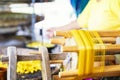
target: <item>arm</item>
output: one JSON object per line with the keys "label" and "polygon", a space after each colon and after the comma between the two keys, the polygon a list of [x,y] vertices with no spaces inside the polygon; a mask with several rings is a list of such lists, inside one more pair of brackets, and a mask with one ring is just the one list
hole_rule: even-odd
{"label": "arm", "polygon": [[63,26],[50,28],[48,29],[47,30],[48,34],[46,35],[50,38],[54,36],[54,31],[66,31],[74,29],[80,29],[80,27],[77,22],[77,20],[71,22],[70,23]]}
{"label": "arm", "polygon": [[70,23],[63,26],[57,27],[53,29],[57,31],[59,30],[63,30],[66,31],[74,29],[80,29],[80,27],[77,22],[76,20],[71,22]]}
{"label": "arm", "polygon": [[74,29],[87,28],[88,20],[89,15],[88,15],[92,4],[94,0],[90,0],[88,4],[85,9],[84,11],[83,9],[83,11],[79,16],[77,20],[70,22],[70,23],[63,26],[58,27],[54,27],[47,30],[48,34],[46,35],[51,38],[52,36],[53,38],[53,35],[54,31],[58,31],[61,30],[66,31]]}

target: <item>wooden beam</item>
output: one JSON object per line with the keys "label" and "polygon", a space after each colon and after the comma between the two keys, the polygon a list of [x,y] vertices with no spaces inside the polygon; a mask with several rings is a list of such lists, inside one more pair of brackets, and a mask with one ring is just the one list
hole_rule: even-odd
{"label": "wooden beam", "polygon": [[[120,65],[113,65],[109,66],[105,66],[104,68],[104,71],[101,71],[101,73],[99,67],[97,67],[97,68],[92,74],[80,76],[80,77],[84,79],[84,78],[88,78],[101,77],[109,77],[116,76],[120,76]],[[59,76],[62,78],[73,77],[78,76],[78,71],[76,70],[71,70],[69,71],[64,71],[59,73]]]}
{"label": "wooden beam", "polygon": [[[104,45],[103,46],[98,44],[99,45],[95,45],[94,48],[96,52],[97,50],[97,52],[105,50],[107,52],[119,52],[120,50],[120,44],[116,44]],[[62,46],[61,48],[61,52],[78,52],[81,48],[81,46]]]}
{"label": "wooden beam", "polygon": [[119,37],[120,35],[120,30],[110,30],[106,31],[105,29],[105,31],[103,30],[101,31],[97,31],[100,36],[103,37]]}
{"label": "wooden beam", "polygon": [[53,80],[76,80],[75,77],[63,78],[61,78],[57,75],[53,75]]}
{"label": "wooden beam", "polygon": [[42,65],[42,71],[41,69],[42,73],[42,79],[45,80],[52,80],[51,75],[52,77],[51,72],[49,59],[49,55],[47,54],[49,54],[47,50],[48,49],[44,47],[40,47],[39,50],[40,52],[41,50],[42,59],[42,63],[41,61]]}
{"label": "wooden beam", "polygon": [[[113,30],[109,31],[111,30],[106,31],[105,29],[105,31],[101,31],[97,30],[96,32],[101,36],[99,37],[119,37],[120,35],[120,30]],[[58,31],[54,32],[55,36],[60,36],[67,37],[71,37],[71,35],[69,31]],[[89,30],[89,32],[93,32],[95,31]]]}
{"label": "wooden beam", "polygon": [[17,75],[16,77],[17,73],[16,75],[17,63],[17,58],[16,47],[8,47],[7,50],[7,54],[9,57],[9,63],[7,73],[7,80],[17,80]]}

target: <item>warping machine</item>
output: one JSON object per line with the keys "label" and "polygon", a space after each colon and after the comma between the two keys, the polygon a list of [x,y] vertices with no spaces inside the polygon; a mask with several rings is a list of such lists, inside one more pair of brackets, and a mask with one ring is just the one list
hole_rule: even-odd
{"label": "warping machine", "polygon": [[[70,80],[81,80],[87,78],[103,77],[106,76],[108,77],[113,76],[120,76],[120,69],[119,60],[120,56],[119,58],[120,44],[119,45],[120,37],[119,39],[120,34],[120,31],[97,31],[79,30],[72,30],[70,31],[56,31],[55,35],[58,37],[51,39],[51,43],[57,44],[61,45],[61,52],[62,52],[68,55],[67,56],[65,60],[63,62],[63,71],[59,72],[59,77],[62,78],[71,78]],[[66,79],[68,80],[70,79]]]}
{"label": "warping machine", "polygon": [[[2,56],[1,59],[3,61],[8,61],[9,63],[7,76],[8,80],[17,80],[16,73],[17,61],[36,60],[41,60],[42,70],[41,68],[42,74],[42,79],[45,80],[82,80],[88,78],[95,78],[96,80],[101,77],[107,77],[116,76],[120,76],[119,54],[120,50],[120,43],[119,45],[120,37],[120,31],[97,31],[79,30],[73,30],[69,31],[56,31],[55,33],[55,37],[51,39],[51,43],[60,45],[61,51],[57,53],[51,54],[50,55],[45,47],[40,47],[38,51],[15,48],[16,47],[9,47],[7,50],[8,57]],[[50,64],[60,64],[59,69],[60,70],[57,69],[58,74],[51,73]],[[38,80],[40,79],[36,79],[34,80]]]}

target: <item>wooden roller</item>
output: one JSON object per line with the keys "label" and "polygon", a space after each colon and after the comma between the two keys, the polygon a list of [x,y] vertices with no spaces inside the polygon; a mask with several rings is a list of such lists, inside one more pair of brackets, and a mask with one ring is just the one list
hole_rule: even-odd
{"label": "wooden roller", "polygon": [[[108,77],[113,76],[120,76],[120,65],[112,65],[110,66],[106,66],[105,65],[104,70],[105,71],[101,72],[97,69],[95,69],[94,73],[87,75],[81,76],[81,78],[87,78],[98,77],[102,77],[100,76],[105,77],[106,77],[110,76]],[[59,73],[59,75],[61,78],[68,77],[74,77],[78,75],[78,71],[76,70],[72,70],[68,71],[64,71]],[[99,68],[98,66],[97,68]]]}
{"label": "wooden roller", "polygon": [[56,36],[60,36],[67,37],[67,38],[71,37],[71,36],[70,32],[62,31],[55,31],[54,34]]}
{"label": "wooden roller", "polygon": [[[101,40],[105,43],[116,43],[116,37],[101,37]],[[96,38],[93,39],[96,40]]]}
{"label": "wooden roller", "polygon": [[65,36],[66,32],[64,31],[55,31],[54,34],[54,36]]}
{"label": "wooden roller", "polygon": [[[115,30],[117,31],[97,31],[101,38],[102,37],[119,37],[120,35],[120,30]],[[58,31],[54,32],[55,34],[55,36],[62,36],[67,37],[71,37],[71,36],[70,32],[65,31],[67,32],[63,31]],[[92,32],[94,31],[90,31],[88,32]]]}
{"label": "wooden roller", "polygon": [[[63,36],[62,38],[53,38],[50,40],[50,43],[52,43],[52,44],[60,44],[60,45],[64,45],[65,44],[65,38],[69,38],[72,37],[72,36],[70,32],[62,32],[62,31],[56,31],[55,35],[56,34],[56,36]],[[98,32],[98,33],[101,36],[101,39],[104,43],[115,43],[116,42],[116,38],[120,35],[118,34],[118,36],[117,36],[116,32],[114,36],[113,35],[111,36],[112,32],[106,33],[105,31],[104,33],[101,32]],[[95,37],[94,40],[98,40]],[[106,34],[104,35],[104,33]],[[111,33],[110,35],[109,33]],[[64,39],[63,37],[65,37]],[[113,33],[114,34],[114,33]]]}
{"label": "wooden roller", "polygon": [[[50,43],[55,44],[57,44],[64,45],[66,40],[64,39],[66,38],[54,38],[50,40]],[[115,43],[116,42],[116,38],[114,37],[101,37],[102,41],[105,43]],[[93,39],[96,40],[96,38]]]}
{"label": "wooden roller", "polygon": [[53,75],[53,80],[76,80],[75,77],[71,77],[67,78],[69,77],[65,78],[61,78],[57,75]]}
{"label": "wooden roller", "polygon": [[113,30],[109,30],[111,31],[97,31],[100,36],[103,37],[119,37],[120,35],[120,30],[115,30],[117,31]]}
{"label": "wooden roller", "polygon": [[49,41],[51,42],[49,43],[56,44],[64,45],[66,40],[65,39],[64,37],[60,38],[53,38]]}
{"label": "wooden roller", "polygon": [[[116,42],[116,38],[120,36],[120,31],[97,31],[97,32],[100,36],[103,42],[106,43],[115,43]],[[62,36],[68,38],[72,37],[71,33],[66,31],[67,32],[63,31],[56,31],[55,34],[55,36]],[[94,31],[88,31],[92,33]],[[60,43],[60,42],[59,41],[59,43]],[[57,43],[56,42],[56,44],[57,44]]]}
{"label": "wooden roller", "polygon": [[[105,55],[105,61],[115,61],[115,56],[113,55]],[[96,57],[95,55],[95,60],[97,57],[98,62],[100,60],[102,56],[97,55]]]}
{"label": "wooden roller", "polygon": [[[120,45],[118,44],[111,44],[109,45],[103,45],[103,47],[100,46],[102,45],[95,45],[94,47],[95,51],[99,51],[104,50],[107,52],[116,52],[114,51],[119,52],[120,50]],[[78,52],[81,48],[81,46],[62,46],[61,49],[62,52]]]}

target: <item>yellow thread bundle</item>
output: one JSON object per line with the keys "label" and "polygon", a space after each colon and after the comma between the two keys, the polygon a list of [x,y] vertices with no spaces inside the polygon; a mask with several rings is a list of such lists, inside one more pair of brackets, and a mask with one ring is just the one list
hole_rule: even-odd
{"label": "yellow thread bundle", "polygon": [[79,58],[78,63],[78,74],[80,75],[84,75],[85,73],[84,74],[85,70],[85,58],[86,54],[84,54],[85,52],[85,46],[83,45],[85,45],[83,41],[82,42],[82,38],[78,35],[80,33],[76,30],[72,30],[71,33],[74,38],[75,39],[78,46],[80,46],[80,50],[81,49],[78,53],[79,53],[78,56],[78,60]]}
{"label": "yellow thread bundle", "polygon": [[[103,44],[103,43],[97,32],[93,31],[92,33],[86,30],[72,30],[70,31],[72,36],[75,40],[80,49],[78,53],[78,77],[83,76],[81,75],[85,75],[93,73],[95,69],[94,68],[94,61],[95,63],[94,57],[98,55],[99,54],[96,54],[94,49],[94,45],[98,44],[102,45],[101,44],[103,45],[100,47],[104,47]],[[100,55],[102,55],[102,57],[100,61],[101,63],[102,61],[101,69],[100,67],[99,71],[103,71],[104,69],[105,54],[105,51],[104,50],[100,52]],[[97,43],[95,43],[95,40],[94,42],[93,37],[96,37],[97,39]]]}

